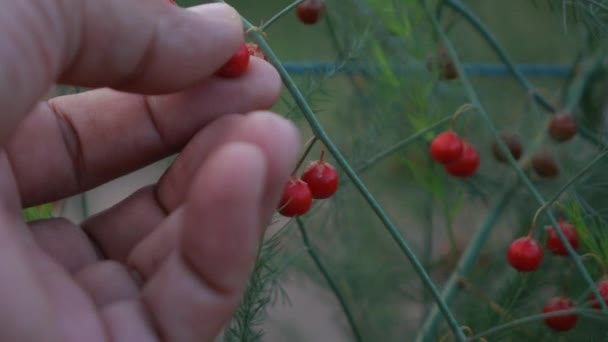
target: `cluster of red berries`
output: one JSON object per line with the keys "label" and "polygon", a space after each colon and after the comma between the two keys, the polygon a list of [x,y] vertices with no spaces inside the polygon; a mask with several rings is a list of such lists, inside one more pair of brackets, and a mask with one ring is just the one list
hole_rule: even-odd
{"label": "cluster of red berries", "polygon": [[[556,331],[567,331],[572,329],[576,324],[579,316],[575,313],[569,313],[561,315],[544,318],[545,324],[550,328]],[[543,313],[550,313],[568,310],[575,308],[575,302],[564,295],[560,296],[554,297],[547,301],[543,309]],[[605,277],[597,283],[597,289],[605,302],[608,303],[608,277]],[[601,308],[599,301],[596,300],[595,295],[591,292],[589,299],[590,299],[592,308],[599,309]]]}
{"label": "cluster of red berries", "polygon": [[[508,261],[512,267],[521,272],[531,272],[536,270],[540,265],[543,259],[543,253],[541,245],[530,236],[525,236],[517,239],[510,244],[508,251]],[[547,249],[555,255],[564,256],[568,255],[567,249],[560,239],[554,227],[550,227],[547,232],[547,240],[546,245]],[[574,226],[564,220],[560,220],[559,227],[571,245],[574,249],[578,249],[578,235]]]}
{"label": "cluster of red berries", "polygon": [[472,145],[466,142],[451,130],[440,134],[432,141],[430,148],[431,157],[437,162],[443,165],[446,171],[451,175],[457,177],[468,177],[473,175],[477,171],[479,164],[479,155],[476,148]]}
{"label": "cluster of red berries", "polygon": [[298,17],[301,22],[307,25],[311,25],[317,23],[320,18],[321,18],[325,11],[325,4],[324,0],[305,0],[296,7],[296,13]]}
{"label": "cluster of red berries", "polygon": [[[541,245],[531,237],[529,236],[516,239],[510,244],[507,255],[509,264],[515,269],[520,272],[531,272],[537,270],[543,259],[543,251]],[[573,328],[577,324],[578,316],[575,312],[562,315],[549,317],[544,320],[547,326],[556,331],[567,331]],[[575,307],[575,302],[563,295],[549,299],[543,309],[543,313],[549,313],[572,309]],[[555,255],[562,256],[568,255],[568,251],[560,239],[554,227],[550,227],[547,231],[547,237],[546,248]],[[578,234],[575,227],[568,222],[560,219],[558,223],[561,230],[572,247],[577,250],[579,242]],[[608,302],[608,277],[598,283],[597,287],[603,299]],[[593,308],[601,308],[598,302],[592,292],[590,299]]]}
{"label": "cluster of red berries", "polygon": [[278,211],[284,216],[291,217],[300,216],[308,212],[312,205],[313,199],[326,199],[334,195],[338,188],[338,174],[334,167],[323,160],[323,154],[320,159],[311,163],[305,170],[299,179],[294,175],[288,181],[281,199],[278,206]]}

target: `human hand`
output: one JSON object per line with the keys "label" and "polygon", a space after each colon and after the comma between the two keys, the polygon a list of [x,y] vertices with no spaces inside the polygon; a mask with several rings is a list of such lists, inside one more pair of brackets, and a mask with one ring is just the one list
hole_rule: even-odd
{"label": "human hand", "polygon": [[[253,57],[248,73],[237,79],[223,79],[212,76],[244,40],[240,16],[229,6],[216,4],[182,10],[161,0],[21,0],[0,0],[0,107],[0,244],[0,341],[213,341],[231,316],[244,289],[262,233],[276,207],[298,149],[297,130],[288,121],[262,110],[270,108],[279,97],[280,79],[271,65]],[[22,219],[21,208],[61,199],[97,186],[176,152],[182,152],[158,183],[139,190],[115,206],[83,222],[81,227],[60,218],[26,224]],[[101,89],[39,102],[52,84],[56,82]]]}

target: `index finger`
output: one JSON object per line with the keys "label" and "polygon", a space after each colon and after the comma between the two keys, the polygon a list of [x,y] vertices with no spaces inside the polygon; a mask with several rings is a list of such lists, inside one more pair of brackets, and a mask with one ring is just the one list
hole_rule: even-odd
{"label": "index finger", "polygon": [[75,0],[53,1],[24,0],[20,1],[0,0],[0,66],[3,71],[0,75],[0,105],[3,109],[0,125],[0,144],[4,143],[7,137],[24,114],[32,108],[55,81],[88,87],[111,87],[116,89],[147,94],[172,92],[190,86],[214,73],[237,49],[243,40],[242,24],[238,13],[230,6],[223,4],[211,4],[183,9],[161,0]]}

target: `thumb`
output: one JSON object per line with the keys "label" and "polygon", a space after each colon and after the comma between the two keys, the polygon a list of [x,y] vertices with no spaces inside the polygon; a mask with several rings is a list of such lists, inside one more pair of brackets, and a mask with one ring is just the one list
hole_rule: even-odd
{"label": "thumb", "polygon": [[149,94],[174,91],[192,85],[214,73],[236,51],[243,40],[243,29],[239,14],[231,7],[224,4],[209,4],[186,9],[180,8],[162,0],[0,0],[0,70],[0,107],[3,111],[0,121],[0,145],[4,142],[23,114],[30,110],[55,81],[88,87],[111,87],[116,89]]}

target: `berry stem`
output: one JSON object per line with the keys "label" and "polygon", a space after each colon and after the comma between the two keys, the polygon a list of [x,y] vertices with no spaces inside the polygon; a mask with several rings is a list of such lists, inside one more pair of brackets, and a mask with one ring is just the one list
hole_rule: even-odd
{"label": "berry stem", "polygon": [[293,171],[292,172],[292,176],[296,176],[299,169],[314,146],[314,145],[318,140],[316,136],[313,136],[307,141],[305,150],[296,164]]}
{"label": "berry stem", "polygon": [[259,31],[263,32],[267,30],[271,25],[283,16],[290,12],[291,11],[301,3],[306,0],[295,0],[295,1],[277,13],[261,25],[258,29]]}
{"label": "berry stem", "polygon": [[528,236],[528,237],[532,238],[534,229],[535,228],[538,217],[542,211],[551,205],[552,201],[549,201],[539,208],[538,208],[533,217],[529,231]]}
{"label": "berry stem", "polygon": [[[442,299],[436,286],[404,238],[399,230],[388,216],[385,211],[358,176],[352,167],[325,131],[316,117],[299,89],[278,58],[259,32],[252,32],[252,37],[267,56],[280,75],[286,87],[302,111],[304,116],[317,138],[322,141],[357,189],[383,224],[386,229],[398,246],[401,251],[408,259],[411,263],[424,284],[431,293],[433,297],[454,333],[459,341],[465,341],[466,339],[460,328],[460,326],[444,300]],[[248,28],[252,26],[247,20],[243,18],[244,28]]]}
{"label": "berry stem", "polygon": [[355,321],[353,315],[350,310],[344,297],[336,284],[333,280],[328,270],[322,262],[310,240],[306,231],[304,223],[300,218],[296,218],[296,223],[304,244],[306,247],[308,253],[325,280],[328,284],[336,297],[346,317],[351,328],[356,341],[361,342],[363,340]]}
{"label": "berry stem", "polygon": [[454,128],[454,125],[457,118],[462,114],[474,108],[474,106],[470,104],[467,103],[459,107],[456,112],[452,115],[452,118],[450,124],[450,128],[453,132]]}
{"label": "berry stem", "polygon": [[587,253],[583,255],[582,254],[581,258],[591,258],[596,261],[598,265],[599,265],[603,275],[608,275],[607,269],[605,264],[603,260],[597,255],[593,253]]}
{"label": "berry stem", "polygon": [[571,277],[574,269],[574,265],[572,264],[571,264],[567,271],[564,273],[563,278],[562,291],[562,295],[563,297],[567,297],[567,293],[569,280]]}

